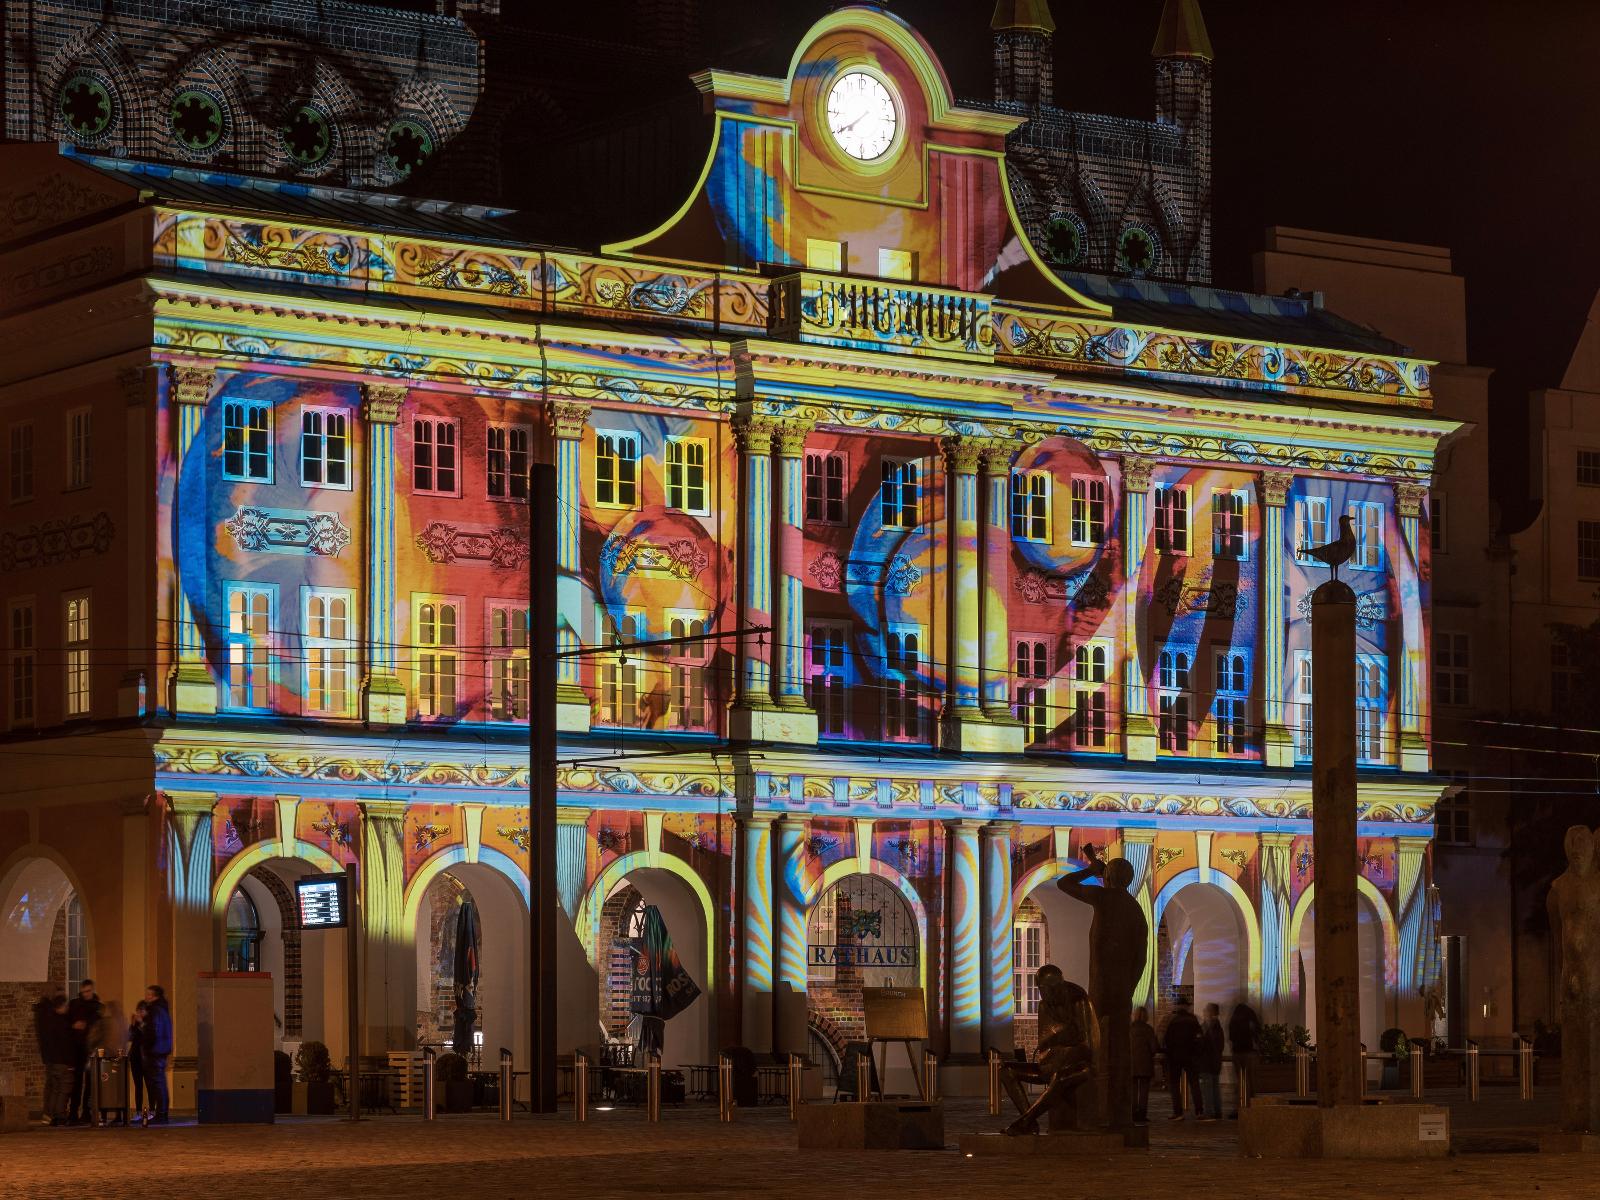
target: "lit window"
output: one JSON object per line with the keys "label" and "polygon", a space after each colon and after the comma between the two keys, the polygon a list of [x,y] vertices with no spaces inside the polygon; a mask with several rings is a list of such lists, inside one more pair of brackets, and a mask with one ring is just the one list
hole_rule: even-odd
{"label": "lit window", "polygon": [[1578,574],[1581,579],[1590,580],[1600,579],[1600,522],[1579,520],[1577,524],[1578,562]]}
{"label": "lit window", "polygon": [[1384,665],[1381,659],[1372,656],[1360,655],[1357,660],[1357,757],[1360,762],[1377,763],[1385,761],[1386,682]]}
{"label": "lit window", "polygon": [[1306,496],[1296,502],[1296,535],[1295,550],[1297,559],[1302,562],[1316,562],[1308,554],[1309,549],[1325,545],[1332,541],[1331,522],[1331,504],[1329,498],[1324,496]]}
{"label": "lit window", "polygon": [[1016,681],[1014,715],[1023,727],[1027,744],[1039,744],[1048,740],[1051,733],[1052,720],[1049,701],[1049,684],[1050,676],[1046,641],[1028,638],[1016,641],[1014,658]]}
{"label": "lit window", "polygon": [[[639,726],[639,651],[619,650],[618,654],[605,656],[599,663],[600,689],[601,694],[599,723],[624,727]],[[646,640],[645,614],[628,611],[618,623],[608,614],[602,614],[603,625],[606,629],[605,644],[618,647]]]}
{"label": "lit window", "polygon": [[88,956],[89,942],[84,911],[80,896],[74,890],[65,904],[65,963],[66,977],[62,991],[74,995],[81,981],[90,977],[90,966]]}
{"label": "lit window", "polygon": [[413,421],[413,452],[414,462],[413,489],[416,493],[449,496],[458,495],[458,429],[455,420],[441,418],[419,417]]}
{"label": "lit window", "polygon": [[1096,545],[1104,541],[1106,521],[1106,481],[1102,478],[1080,477],[1072,478],[1071,505],[1071,540],[1074,545]]}
{"label": "lit window", "polygon": [[1440,554],[1448,552],[1448,531],[1446,498],[1443,493],[1434,492],[1429,495],[1428,510],[1430,548],[1433,553]]}
{"label": "lit window", "polygon": [[531,431],[527,426],[490,424],[486,431],[486,484],[488,498],[524,501],[528,498]]}
{"label": "lit window", "polygon": [[34,431],[31,422],[11,425],[9,432],[9,499],[13,502],[21,502],[32,498],[33,490],[34,462],[33,457]]}
{"label": "lit window", "polygon": [[227,588],[228,625],[227,638],[228,706],[236,710],[264,711],[271,707],[271,657],[273,596],[272,589],[229,584]]}
{"label": "lit window", "polygon": [[1434,636],[1434,700],[1440,705],[1465,706],[1470,703],[1470,651],[1469,636],[1464,632],[1437,631]]}
{"label": "lit window", "polygon": [[416,638],[418,715],[427,718],[454,718],[458,711],[458,688],[459,648],[458,605],[453,601],[429,599],[417,602]]}
{"label": "lit window", "polygon": [[91,703],[90,644],[90,598],[86,593],[65,599],[65,625],[66,715],[71,717],[88,715]]}
{"label": "lit window", "polygon": [[1312,709],[1312,662],[1310,652],[1298,651],[1295,656],[1292,680],[1295,729],[1295,751],[1297,759],[1310,760],[1313,754]]}
{"label": "lit window", "polygon": [[807,237],[805,262],[807,268],[811,270],[835,273],[843,271],[844,247],[842,242]]}
{"label": "lit window", "polygon": [[921,630],[916,627],[892,628],[885,636],[884,733],[888,741],[918,741],[923,739],[921,693]]}
{"label": "lit window", "polygon": [[348,415],[341,410],[307,408],[302,411],[301,448],[301,481],[303,485],[348,488],[350,484],[349,459]]}
{"label": "lit window", "polygon": [[621,432],[600,432],[596,437],[595,480],[595,503],[606,507],[635,508],[638,502],[639,439],[637,434]]}
{"label": "lit window", "polygon": [[1592,450],[1577,450],[1577,483],[1581,486],[1600,486],[1600,451]]}
{"label": "lit window", "polygon": [[[703,731],[706,727],[705,667],[707,642],[686,642],[668,647],[665,655],[669,668],[668,728]],[[673,638],[701,638],[707,631],[702,617],[672,616],[668,622],[668,637]]]}
{"label": "lit window", "polygon": [[1245,517],[1246,495],[1243,491],[1218,490],[1212,493],[1213,557],[1225,559],[1243,559],[1245,555]]}
{"label": "lit window", "polygon": [[919,463],[913,460],[883,459],[882,466],[881,508],[882,523],[885,528],[906,530],[916,528],[920,520]]}
{"label": "lit window", "polygon": [[9,616],[8,664],[10,708],[9,719],[11,727],[27,726],[35,723],[37,649],[34,606],[32,601],[16,601],[11,604]]}
{"label": "lit window", "polygon": [[1157,485],[1154,495],[1154,521],[1155,547],[1160,553],[1187,554],[1190,549],[1189,489],[1185,486],[1169,485]]}
{"label": "lit window", "polygon": [[1247,733],[1248,675],[1246,655],[1229,650],[1215,653],[1215,674],[1216,694],[1214,729],[1214,743],[1218,755],[1237,755],[1245,753],[1247,748]]}
{"label": "lit window", "polygon": [[1101,750],[1107,748],[1109,734],[1108,711],[1108,686],[1112,648],[1108,642],[1093,641],[1080,644],[1074,651],[1073,676],[1074,693],[1073,706],[1073,736],[1075,747],[1084,750]]}
{"label": "lit window", "polygon": [[91,478],[91,410],[86,407],[72,410],[67,414],[68,434],[68,488],[79,488],[87,486]]}
{"label": "lit window", "polygon": [[1013,991],[1016,1016],[1032,1016],[1037,1015],[1041,998],[1035,976],[1044,963],[1044,914],[1037,904],[1029,899],[1024,899],[1018,907],[1013,930]]}
{"label": "lit window", "polygon": [[1383,565],[1383,531],[1384,505],[1374,502],[1351,502],[1348,506],[1356,540],[1355,551],[1350,561],[1351,567],[1362,569],[1380,569]]}
{"label": "lit window", "polygon": [[666,487],[666,507],[690,513],[702,514],[707,511],[706,471],[708,444],[707,439],[675,436],[667,438],[666,453],[667,478]]}
{"label": "lit window", "polygon": [[271,428],[271,407],[263,402],[228,401],[224,406],[224,478],[269,483],[272,479]]}
{"label": "lit window", "polygon": [[489,613],[489,715],[491,720],[507,722],[527,721],[529,714],[529,659],[528,655],[529,609],[520,605],[491,603]]}
{"label": "lit window", "polygon": [[820,736],[843,736],[846,732],[846,697],[848,685],[846,651],[848,633],[844,626],[814,622],[809,629],[808,702],[817,715]]}
{"label": "lit window", "polygon": [[909,281],[914,278],[915,262],[913,251],[893,248],[880,248],[878,256],[878,273],[881,278],[900,281]]}
{"label": "lit window", "polygon": [[810,452],[805,455],[805,488],[806,518],[808,522],[834,525],[843,524],[845,517],[845,502],[844,498],[846,465],[844,454],[837,452]]}
{"label": "lit window", "polygon": [[1050,542],[1050,519],[1051,477],[1047,471],[1014,471],[1011,477],[1011,508],[1010,513],[1011,533],[1014,538],[1038,542]]}
{"label": "lit window", "polygon": [[306,589],[303,640],[305,658],[305,706],[308,713],[338,716],[348,715],[352,709],[355,656],[350,616],[351,598],[347,592]]}
{"label": "lit window", "polygon": [[1191,732],[1191,717],[1189,687],[1191,659],[1187,652],[1167,650],[1160,653],[1158,672],[1158,729],[1160,748],[1168,753],[1183,754],[1189,751]]}

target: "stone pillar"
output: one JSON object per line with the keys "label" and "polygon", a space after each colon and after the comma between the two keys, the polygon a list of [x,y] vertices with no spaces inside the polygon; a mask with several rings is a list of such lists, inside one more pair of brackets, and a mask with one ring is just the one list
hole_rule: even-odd
{"label": "stone pillar", "polygon": [[1012,903],[1013,874],[1012,854],[1017,825],[1011,822],[990,822],[980,830],[982,914],[982,1048],[995,1047],[1007,1055],[1013,1047],[1013,1026],[1015,1011],[1013,984],[1014,956],[1013,933],[1015,918]]}
{"label": "stone pillar", "polygon": [[388,1051],[413,1048],[417,1002],[417,958],[413,931],[404,927],[404,820],[407,802],[362,799],[360,858],[362,965],[361,1003],[364,1041],[362,1055],[380,1058]]}
{"label": "stone pillar", "polygon": [[1431,769],[1430,751],[1425,731],[1425,718],[1429,707],[1425,685],[1428,657],[1421,590],[1424,575],[1423,548],[1420,539],[1420,514],[1428,490],[1420,483],[1398,482],[1394,485],[1395,507],[1401,528],[1405,551],[1403,559],[1394,565],[1401,602],[1402,643],[1399,668],[1399,765],[1403,770],[1424,773]]}
{"label": "stone pillar", "polygon": [[740,893],[740,969],[742,1044],[759,1054],[771,1051],[773,1044],[774,946],[772,813],[756,812],[738,818],[738,849],[742,875]]}
{"label": "stone pillar", "polygon": [[1148,932],[1145,968],[1133,997],[1134,1006],[1143,1005],[1151,1009],[1151,1019],[1154,1020],[1156,973],[1155,969],[1156,927],[1154,912],[1154,879],[1155,873],[1154,850],[1155,830],[1151,828],[1129,828],[1122,831],[1121,854],[1134,869],[1134,879],[1127,890],[1139,903],[1145,915]]}
{"label": "stone pillar", "polygon": [[173,1025],[172,1092],[173,1108],[190,1108],[195,1104],[195,1062],[198,1051],[197,982],[198,973],[220,970],[220,926],[213,914],[213,811],[217,796],[204,792],[168,792],[165,856],[167,871],[167,897],[171,914],[171,977],[166,983]]}
{"label": "stone pillar", "polygon": [[1424,1018],[1420,1001],[1428,955],[1426,939],[1430,933],[1427,920],[1428,900],[1427,859],[1430,837],[1402,837],[1397,838],[1397,880],[1396,895],[1399,909],[1396,981],[1397,999],[1406,1007],[1398,1014],[1400,1027],[1407,1027]]}
{"label": "stone pillar", "polygon": [[1288,471],[1266,471],[1259,474],[1258,493],[1263,523],[1259,546],[1260,646],[1258,657],[1261,693],[1263,698],[1264,760],[1268,768],[1293,768],[1295,761],[1294,737],[1285,720],[1286,618],[1285,601],[1284,554],[1286,541],[1284,525],[1286,500],[1295,478]]}
{"label": "stone pillar", "polygon": [[807,1028],[807,912],[804,875],[809,823],[799,816],[785,816],[777,819],[773,873],[775,946],[774,983],[774,1050],[780,1053],[806,1053]]}
{"label": "stone pillar", "polygon": [[1155,761],[1158,743],[1156,728],[1150,712],[1140,619],[1142,566],[1149,535],[1148,502],[1154,463],[1146,458],[1126,454],[1121,459],[1122,499],[1122,533],[1124,566],[1122,654],[1123,664],[1122,726],[1125,757],[1130,761]]}
{"label": "stone pillar", "polygon": [[[206,661],[204,640],[192,606],[196,602],[205,607],[209,589],[207,545],[187,545],[181,532],[187,524],[181,520],[174,524],[173,564],[174,569],[176,660],[170,682],[169,704],[174,713],[214,715],[218,707],[217,687]],[[206,485],[209,473],[203,469],[193,473],[194,495],[186,488],[185,461],[202,428],[205,411],[215,380],[214,367],[171,365],[169,395],[176,420],[174,456],[174,510],[182,512],[193,506],[203,511],[207,503]],[[185,581],[193,584],[197,592],[192,597]],[[201,521],[200,528],[209,531],[209,525]]]}
{"label": "stone pillar", "polygon": [[806,438],[813,426],[808,422],[788,419],[777,422],[776,437],[778,484],[778,561],[776,606],[772,644],[776,653],[774,697],[783,717],[785,742],[813,745],[817,742],[817,720],[805,696],[805,617],[804,613],[805,533],[804,459]]}
{"label": "stone pillar", "polygon": [[1265,832],[1260,835],[1261,851],[1261,881],[1260,886],[1262,1018],[1265,1022],[1282,1022],[1290,1016],[1289,1010],[1294,991],[1292,970],[1296,948],[1289,944],[1291,909],[1291,859],[1293,834],[1279,832]]}
{"label": "stone pillar", "polygon": [[[740,496],[743,526],[740,548],[739,600],[738,617],[741,630],[773,625],[772,580],[773,549],[771,455],[776,423],[772,416],[745,414],[736,420],[733,427],[740,451]],[[765,740],[774,722],[770,717],[776,707],[773,698],[771,668],[772,633],[744,633],[738,640],[739,659],[736,672],[734,701],[729,718],[730,737],[739,740]]]}
{"label": "stone pillar", "polygon": [[1011,685],[1012,659],[1008,606],[1011,584],[1010,486],[1011,466],[1019,446],[1009,441],[989,440],[980,448],[980,488],[983,500],[983,521],[980,554],[981,583],[980,610],[982,657],[981,705],[990,727],[990,746],[1000,752],[1021,753],[1025,744],[1025,730],[1013,714]]}
{"label": "stone pillar", "polygon": [[369,724],[403,725],[407,718],[406,688],[399,675],[395,645],[395,582],[397,563],[395,540],[395,496],[398,485],[394,430],[409,392],[405,385],[392,383],[363,384],[363,417],[365,425],[366,467],[364,474],[366,493],[366,516],[364,570],[366,628],[363,639],[363,717]]}
{"label": "stone pillar", "polygon": [[563,806],[557,808],[557,892],[563,909],[570,921],[575,921],[588,885],[587,868],[588,821],[590,809]]}
{"label": "stone pillar", "polygon": [[[581,473],[582,441],[591,411],[589,404],[570,400],[551,400],[545,410],[553,445],[559,503],[554,517],[557,528],[557,652],[579,649],[585,616],[585,598],[588,592],[583,580],[580,547],[582,490]],[[581,658],[574,656],[557,659],[557,729],[566,732],[588,732],[591,722],[591,705],[581,685]]]}
{"label": "stone pillar", "polygon": [[1362,1094],[1359,989],[1356,735],[1355,688],[1355,594],[1345,583],[1329,581],[1318,588],[1312,599],[1313,681],[1313,839],[1316,868],[1314,908],[1318,1061],[1318,1101],[1322,1107],[1359,1106]]}
{"label": "stone pillar", "polygon": [[946,822],[947,839],[946,862],[947,890],[946,926],[949,998],[948,1006],[951,1061],[971,1063],[979,1061],[982,1033],[982,901],[980,893],[980,863],[979,832],[983,823],[972,818]]}

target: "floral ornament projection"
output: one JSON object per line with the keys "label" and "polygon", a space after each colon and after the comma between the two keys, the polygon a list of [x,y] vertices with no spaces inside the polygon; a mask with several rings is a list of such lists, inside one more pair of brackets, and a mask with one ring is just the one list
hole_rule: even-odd
{"label": "floral ornament projection", "polygon": [[290,553],[301,551],[318,556],[335,557],[351,542],[351,534],[336,514],[245,507],[239,509],[224,523],[224,527],[244,551]]}
{"label": "floral ornament projection", "polygon": [[1151,274],[1159,267],[1161,260],[1161,249],[1159,239],[1149,226],[1142,224],[1133,224],[1124,228],[1117,240],[1115,267],[1118,273],[1137,276]]}
{"label": "floral ornament projection", "polygon": [[327,114],[314,104],[304,103],[292,109],[280,131],[285,149],[294,162],[305,168],[317,167],[328,158],[333,148],[334,130]]}
{"label": "floral ornament projection", "polygon": [[383,145],[385,162],[395,177],[404,179],[422,167],[436,152],[436,140],[428,127],[414,118],[405,117],[393,121],[385,132]]}
{"label": "floral ornament projection", "polygon": [[110,89],[106,82],[94,74],[80,72],[71,76],[62,87],[59,99],[59,111],[68,128],[76,138],[84,140],[94,139],[105,133],[110,126],[114,115],[114,104]]}
{"label": "floral ornament projection", "polygon": [[1087,243],[1087,229],[1081,218],[1071,213],[1056,213],[1049,218],[1044,229],[1044,245],[1046,256],[1053,265],[1064,267],[1078,265],[1084,257]]}
{"label": "floral ornament projection", "polygon": [[174,98],[170,112],[170,126],[174,139],[186,150],[197,153],[209,151],[220,143],[225,133],[226,123],[222,104],[216,96],[201,88],[184,88]]}

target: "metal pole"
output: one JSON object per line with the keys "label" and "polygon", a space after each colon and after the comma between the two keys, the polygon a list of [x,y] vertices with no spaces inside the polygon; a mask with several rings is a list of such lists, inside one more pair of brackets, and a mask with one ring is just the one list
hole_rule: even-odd
{"label": "metal pole", "polygon": [[1467,1072],[1468,1100],[1477,1101],[1480,1097],[1480,1065],[1478,1044],[1474,1041],[1469,1041],[1466,1052]]}
{"label": "metal pole", "polygon": [[871,1097],[870,1087],[872,1063],[870,1054],[862,1054],[857,1056],[856,1067],[856,1094],[858,1103],[867,1103]]}
{"label": "metal pole", "polygon": [[423,1120],[432,1121],[436,1119],[436,1086],[435,1069],[436,1049],[431,1046],[424,1046],[422,1058],[422,1093],[421,1102]]}
{"label": "metal pole", "polygon": [[733,1118],[732,1071],[732,1061],[725,1055],[719,1055],[718,1070],[719,1120],[723,1122],[731,1122]]}
{"label": "metal pole", "polygon": [[1296,1097],[1302,1099],[1308,1098],[1310,1094],[1311,1072],[1311,1059],[1309,1050],[1303,1046],[1298,1046],[1295,1052],[1295,1064],[1296,1070],[1295,1079]]}
{"label": "metal pole", "polygon": [[1409,1055],[1411,1076],[1410,1085],[1412,1099],[1420,1100],[1424,1098],[1425,1080],[1425,1070],[1423,1052],[1419,1044],[1414,1043],[1410,1046]]}
{"label": "metal pole", "polygon": [[1250,1096],[1250,1085],[1249,1074],[1244,1064],[1235,1058],[1236,1092],[1236,1107],[1241,1112],[1249,1106]]}
{"label": "metal pole", "polygon": [[938,1061],[936,1055],[929,1051],[924,1051],[923,1072],[924,1076],[923,1085],[924,1099],[930,1103],[938,1099]]}
{"label": "metal pole", "polygon": [[500,1090],[499,1103],[501,1120],[509,1122],[512,1118],[513,1099],[512,1092],[514,1077],[512,1052],[504,1047],[500,1047]]}
{"label": "metal pole", "polygon": [[1530,1101],[1533,1097],[1533,1047],[1531,1042],[1525,1039],[1519,1039],[1518,1055],[1519,1059],[1519,1078],[1521,1099]]}
{"label": "metal pole", "polygon": [[659,1055],[652,1053],[648,1056],[646,1077],[647,1089],[646,1099],[647,1121],[659,1123],[660,1117],[661,1060]]}
{"label": "metal pole", "polygon": [[988,1098],[989,1116],[1001,1116],[1001,1084],[1000,1080],[1001,1064],[1000,1056],[996,1050],[990,1049],[988,1056]]}
{"label": "metal pole", "polygon": [[789,1120],[798,1121],[798,1109],[801,1101],[800,1096],[803,1077],[803,1068],[801,1059],[798,1054],[790,1053],[788,1063],[788,1086]]}
{"label": "metal pole", "polygon": [[530,1107],[534,1113],[556,1112],[557,1070],[557,889],[556,662],[558,613],[557,596],[557,541],[559,492],[555,465],[537,462],[530,467],[529,645],[530,667],[529,718],[530,758],[529,864],[530,868]]}
{"label": "metal pole", "polygon": [[360,1121],[360,1050],[361,1044],[359,946],[362,912],[359,896],[359,880],[356,863],[349,863],[346,868],[346,898],[349,911],[349,920],[345,930],[347,945],[347,977],[349,1068],[348,1116],[351,1121]]}
{"label": "metal pole", "polygon": [[581,1123],[587,1121],[588,1077],[588,1059],[583,1053],[579,1052],[574,1055],[574,1112],[575,1120]]}

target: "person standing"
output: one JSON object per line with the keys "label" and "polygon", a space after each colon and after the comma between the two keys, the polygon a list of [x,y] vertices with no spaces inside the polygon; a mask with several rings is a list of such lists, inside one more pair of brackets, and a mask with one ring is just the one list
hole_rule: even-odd
{"label": "person standing", "polygon": [[101,1016],[103,1007],[92,979],[84,979],[80,984],[79,993],[68,1005],[67,1017],[72,1033],[75,1056],[74,1062],[75,1072],[68,1115],[70,1123],[88,1123],[91,1118],[90,1074],[88,1065],[90,1032]]}
{"label": "person standing", "polygon": [[173,1030],[170,1011],[163,987],[151,983],[147,988],[145,995],[146,1016],[142,1050],[146,1086],[149,1092],[149,1102],[154,1112],[151,1123],[166,1124],[169,1119],[169,1096],[167,1078],[167,1062],[173,1050]]}
{"label": "person standing", "polygon": [[1192,1100],[1197,1118],[1201,1114],[1201,1100],[1195,1063],[1200,1037],[1200,1024],[1183,999],[1176,999],[1174,1012],[1163,1033],[1163,1043],[1172,1108],[1171,1120],[1182,1120],[1184,1116],[1184,1093],[1185,1085]]}
{"label": "person standing", "polygon": [[1235,1068],[1236,1084],[1236,1106],[1242,1109],[1254,1081],[1254,1073],[1257,1060],[1259,1038],[1262,1026],[1258,1016],[1250,1006],[1242,1003],[1237,1005],[1230,1017],[1228,1028],[1228,1038]]}
{"label": "person standing", "polygon": [[1134,1010],[1130,1030],[1130,1072],[1133,1088],[1133,1118],[1136,1125],[1148,1125],[1148,1102],[1156,1056],[1161,1048],[1158,1036],[1149,1022],[1147,1009],[1141,1006]]}
{"label": "person standing", "polygon": [[1199,1077],[1203,1103],[1198,1119],[1204,1122],[1214,1122],[1221,1118],[1220,1078],[1224,1053],[1225,1037],[1220,1021],[1220,1007],[1214,1003],[1209,1003],[1204,1008],[1205,1019],[1201,1027],[1199,1043],[1194,1066]]}
{"label": "person standing", "polygon": [[41,997],[34,1009],[36,1036],[45,1073],[43,1101],[43,1117],[52,1127],[68,1123],[67,1109],[72,1089],[72,1075],[74,1067],[74,1048],[70,1025],[67,1018],[67,999],[63,993],[52,997]]}
{"label": "person standing", "polygon": [[145,1087],[143,1046],[147,1007],[141,999],[136,1005],[127,1031],[128,1063],[133,1090],[133,1105],[129,1115],[129,1124],[137,1117],[141,1122],[147,1119],[148,1114],[145,1108]]}

